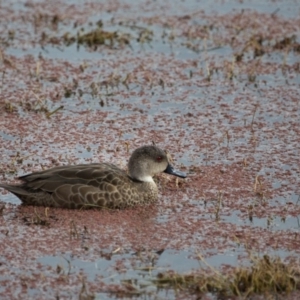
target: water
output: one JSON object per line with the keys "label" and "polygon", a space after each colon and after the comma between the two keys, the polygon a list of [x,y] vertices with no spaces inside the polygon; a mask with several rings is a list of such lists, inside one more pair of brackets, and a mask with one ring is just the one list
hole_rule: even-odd
{"label": "water", "polygon": [[[124,212],[113,214],[106,219],[105,213],[70,212],[50,210],[50,226],[34,225],[39,218],[45,218],[46,211],[33,209],[29,212],[19,206],[20,201],[11,194],[0,194],[4,209],[0,225],[2,244],[2,270],[0,296],[7,287],[11,299],[25,295],[37,299],[47,295],[73,298],[81,293],[85,283],[98,299],[109,299],[111,286],[120,286],[129,279],[149,297],[176,298],[174,292],[157,291],[151,282],[161,272],[171,270],[185,274],[206,266],[199,258],[199,252],[212,267],[247,265],[249,261],[249,248],[253,253],[277,255],[284,259],[299,256],[299,159],[299,73],[297,67],[299,55],[296,51],[268,49],[260,58],[253,58],[253,50],[245,50],[243,61],[238,63],[234,59],[256,35],[262,35],[270,45],[294,34],[299,14],[300,4],[296,1],[254,1],[158,1],[148,2],[134,1],[106,2],[64,1],[51,5],[42,1],[1,3],[0,37],[3,41],[1,73],[1,93],[2,113],[0,120],[1,181],[9,182],[18,176],[55,165],[109,161],[124,168],[129,157],[126,142],[130,152],[136,147],[153,141],[173,154],[176,166],[180,166],[188,172],[188,178],[179,185],[167,178],[160,179],[159,185],[161,194],[157,208],[150,218]],[[66,32],[75,36],[79,29],[92,30],[98,20],[102,20],[105,30],[129,35],[130,45],[100,46],[96,49],[40,41],[43,33],[60,39]],[[137,40],[146,29],[152,32],[151,41],[142,43]],[[56,27],[50,20],[55,14],[61,18]],[[46,114],[61,106],[65,106],[49,118]],[[27,281],[27,289],[17,283]],[[9,31],[14,32],[14,39],[9,39]],[[248,20],[249,26],[243,27],[243,20]],[[85,226],[90,233],[86,237]]]}

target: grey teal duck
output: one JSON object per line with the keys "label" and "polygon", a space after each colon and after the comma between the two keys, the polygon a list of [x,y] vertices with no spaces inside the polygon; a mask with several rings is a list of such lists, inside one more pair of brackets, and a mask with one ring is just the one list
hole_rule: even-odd
{"label": "grey teal duck", "polygon": [[169,162],[167,153],[161,149],[155,146],[144,146],[135,150],[130,157],[128,165],[128,170],[129,174],[112,164],[106,163],[98,163],[63,166],[56,167],[46,170],[29,174],[18,178],[23,182],[19,185],[0,184],[0,187],[6,189],[17,196],[24,204],[31,205],[51,207],[59,207],[76,209],[83,208],[123,208],[133,206],[139,204],[147,204],[157,201],[158,195],[158,189],[152,177],[156,174],[163,172],[180,177],[185,178],[186,174],[182,172],[174,170]]}

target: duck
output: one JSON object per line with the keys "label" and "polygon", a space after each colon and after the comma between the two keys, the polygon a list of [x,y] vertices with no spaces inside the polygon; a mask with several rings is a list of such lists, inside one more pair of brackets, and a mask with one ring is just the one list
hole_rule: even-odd
{"label": "duck", "polygon": [[118,209],[154,203],[158,200],[158,188],[152,177],[159,173],[165,173],[182,178],[187,178],[185,173],[174,169],[169,160],[169,153],[152,144],[151,146],[142,146],[133,151],[128,163],[128,173],[111,163],[98,163],[84,164],[60,166],[41,171],[35,172],[18,177],[22,183],[18,185],[13,185],[0,183],[0,187],[5,189],[17,196],[25,205],[75,209],[99,208]]}

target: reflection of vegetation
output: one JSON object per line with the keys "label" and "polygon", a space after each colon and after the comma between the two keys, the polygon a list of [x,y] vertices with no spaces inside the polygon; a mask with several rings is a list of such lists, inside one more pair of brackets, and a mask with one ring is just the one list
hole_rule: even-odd
{"label": "reflection of vegetation", "polygon": [[[116,47],[122,47],[130,44],[130,39],[133,37],[128,33],[121,33],[117,31],[107,31],[103,30],[102,26],[102,22],[97,22],[98,28],[92,30],[86,33],[85,34],[83,28],[78,31],[77,35],[73,35],[66,33],[62,36],[64,44],[68,46],[76,42],[78,46],[81,45],[87,46],[93,49],[97,49],[97,47],[102,45],[107,46],[111,48]],[[143,27],[135,26],[129,26],[133,30],[138,31],[138,36],[135,40],[141,44],[149,43],[153,40],[153,31]]]}
{"label": "reflection of vegetation", "polygon": [[[55,109],[51,111],[47,105],[46,103],[40,101],[30,102],[26,101],[28,102],[20,102],[19,106],[23,108],[24,111],[39,113],[41,113],[39,112],[45,113],[46,117],[49,118],[54,114],[60,110],[64,108],[64,106],[62,105]],[[11,113],[17,112],[18,111],[18,107],[10,102],[6,102],[4,107],[5,107],[6,112]]]}
{"label": "reflection of vegetation", "polygon": [[[129,45],[131,37],[129,33],[122,33],[118,31],[109,31],[102,28],[103,24],[101,20],[96,23],[96,28],[89,31],[85,33],[85,28],[81,27],[75,34],[69,32],[65,32],[62,36],[54,36],[49,34],[45,31],[42,32],[41,35],[40,43],[44,44],[49,43],[55,45],[59,45],[63,44],[67,46],[77,43],[78,46],[82,45],[87,46],[95,50],[96,50],[98,46],[106,46],[111,48],[116,47],[121,47],[125,45]],[[52,31],[56,32],[60,23],[63,24],[63,20],[56,16],[55,16],[49,20],[49,16],[40,16],[38,24],[41,25],[41,21],[46,22],[45,27]],[[74,27],[77,27],[77,24],[74,24]],[[36,21],[34,26],[37,26]]]}
{"label": "reflection of vegetation", "polygon": [[274,45],[274,49],[282,50],[286,49],[294,51],[300,53],[300,43],[299,43],[295,40],[298,38],[294,35],[290,37],[285,37],[279,41]]}
{"label": "reflection of vegetation", "polygon": [[288,51],[292,51],[300,53],[300,43],[297,43],[296,38],[296,36],[286,37],[284,37],[275,43],[269,38],[265,38],[261,35],[253,35],[249,40],[245,42],[245,45],[241,52],[235,55],[236,61],[238,62],[242,61],[243,58],[245,53],[249,51],[253,51],[253,57],[254,59],[258,57],[262,56],[266,53],[271,53],[269,52],[279,50],[281,51],[283,50]]}
{"label": "reflection of vegetation", "polygon": [[46,206],[44,216],[40,215],[37,211],[35,207],[34,212],[34,216],[33,216],[30,218],[26,216],[23,216],[23,220],[26,225],[33,225],[48,226],[50,225],[48,213],[49,208],[47,207]]}
{"label": "reflection of vegetation", "polygon": [[100,28],[96,29],[84,34],[81,34],[82,30],[78,32],[77,36],[72,36],[68,34],[63,35],[63,40],[66,45],[69,45],[75,42],[79,45],[85,45],[89,47],[95,47],[99,46],[104,45],[111,47],[111,48],[117,45],[119,46],[128,45],[129,43],[130,36],[127,34],[119,34],[117,31],[113,32],[105,31]]}
{"label": "reflection of vegetation", "polygon": [[78,46],[82,45],[87,46],[95,50],[96,50],[98,46],[106,46],[111,48],[116,47],[121,47],[129,44],[130,40],[130,34],[121,34],[117,32],[113,32],[105,31],[99,28],[98,28],[83,34],[83,30],[79,30],[77,34],[73,35],[68,32],[64,34],[61,38],[59,37],[49,37],[44,33],[42,34],[42,38],[41,40],[43,43],[48,42],[52,44],[57,45],[63,43],[67,46],[77,43]]}
{"label": "reflection of vegetation", "polygon": [[300,290],[300,269],[291,264],[285,264],[278,258],[271,258],[266,255],[261,258],[252,258],[252,265],[250,268],[238,267],[224,274],[210,267],[210,272],[202,271],[198,274],[181,275],[174,272],[159,273],[154,281],[155,285],[159,288],[173,289],[177,291],[186,292],[199,295],[207,293],[214,293],[219,298],[225,299],[233,296],[237,296],[245,298],[257,294],[261,295],[286,293],[296,290]]}
{"label": "reflection of vegetation", "polygon": [[63,43],[67,46],[69,46],[75,43],[79,46],[81,45],[89,47],[92,49],[96,50],[98,46],[106,46],[111,48],[116,47],[122,47],[125,45],[129,45],[131,37],[129,33],[121,33],[117,31],[109,31],[102,29],[102,22],[97,22],[97,28],[91,30],[85,33],[84,27],[79,29],[76,34],[72,34],[69,32],[64,33],[61,37],[57,36],[50,36],[43,31],[41,37],[41,43],[45,44],[46,43],[50,43],[54,45],[59,45]]}

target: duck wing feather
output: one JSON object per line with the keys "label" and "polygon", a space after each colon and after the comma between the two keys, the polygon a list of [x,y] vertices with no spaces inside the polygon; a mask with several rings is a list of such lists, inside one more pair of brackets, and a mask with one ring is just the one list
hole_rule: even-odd
{"label": "duck wing feather", "polygon": [[127,198],[126,186],[130,186],[131,180],[126,172],[111,164],[102,163],[100,164],[93,164],[57,167],[47,170],[25,175],[18,178],[24,182],[19,186],[1,185],[19,197],[24,203],[28,204],[59,207],[73,208],[90,207],[110,207],[114,208],[126,206],[126,196]]}

